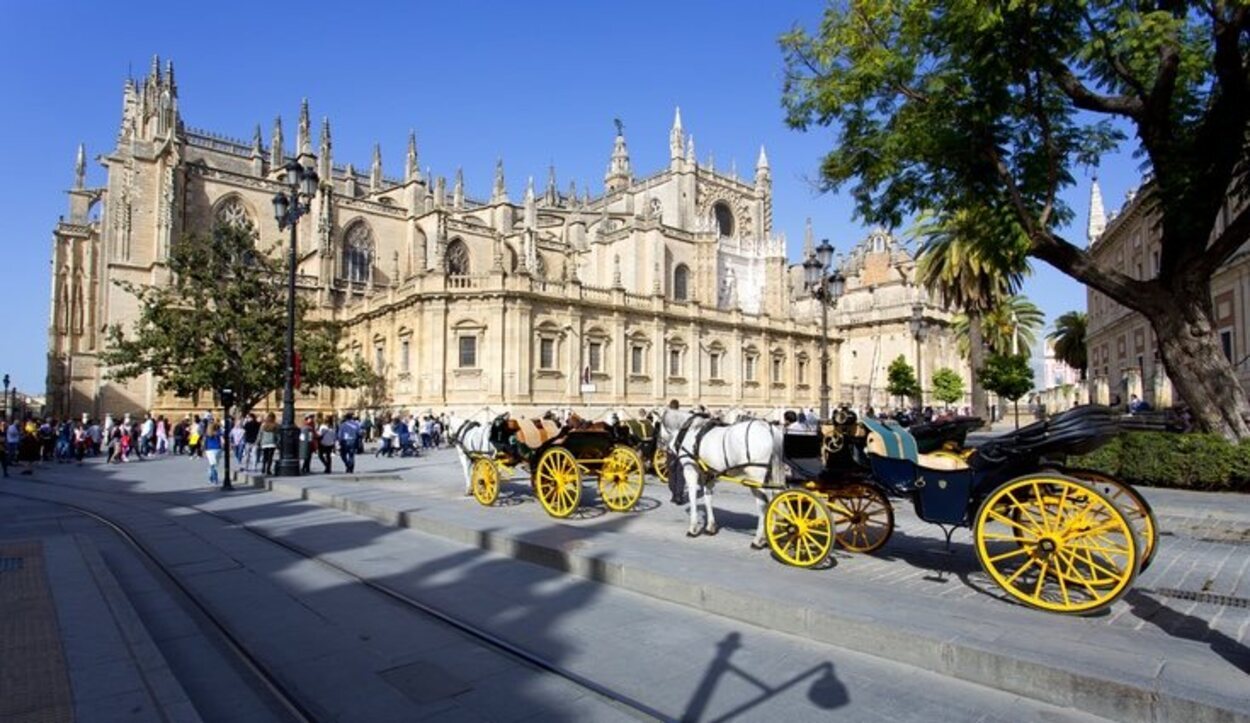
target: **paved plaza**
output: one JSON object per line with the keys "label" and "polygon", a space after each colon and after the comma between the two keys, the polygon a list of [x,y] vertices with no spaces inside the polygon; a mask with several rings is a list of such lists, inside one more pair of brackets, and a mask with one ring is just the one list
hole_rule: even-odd
{"label": "paved plaza", "polygon": [[[1229,720],[1250,715],[1243,688],[1250,662],[1245,643],[1250,625],[1247,538],[1250,510],[1242,497],[1145,489],[1163,527],[1158,558],[1109,614],[1083,619],[1042,613],[1006,602],[978,568],[967,531],[957,531],[948,553],[938,528],[920,522],[904,504],[896,509],[897,530],[886,548],[871,556],[836,553],[825,570],[794,570],[747,546],[755,524],[750,496],[731,483],[717,486],[718,537],[685,538],[686,511],[668,502],[668,489],[651,479],[637,512],[607,513],[588,484],[581,511],[570,520],[552,521],[534,500],[523,475],[508,484],[493,509],[464,496],[459,464],[449,449],[415,459],[359,457],[357,474],[270,480],[271,492],[246,487],[228,495],[207,486],[202,461],[177,458],[122,465],[46,466],[30,477],[7,479],[2,491],[97,508],[137,522],[177,572],[198,587],[248,637],[289,641],[273,661],[293,677],[344,674],[359,691],[378,690],[377,708],[360,708],[363,693],[338,702],[323,686],[303,684],[311,696],[326,695],[325,710],[348,716],[402,710],[413,695],[394,696],[395,680],[430,664],[446,672],[449,647],[423,645],[410,620],[287,551],[275,553],[242,536],[241,524],[409,594],[655,709],[657,717],[712,720],[734,715],[804,718],[835,708],[852,720],[967,719],[1015,720],[1078,719],[1082,710],[1111,719]],[[470,695],[487,682],[460,669],[440,703],[422,711],[471,719],[611,719],[621,712],[548,676],[526,673],[491,694]],[[321,624],[338,631],[321,643],[304,642],[300,626]],[[6,520],[4,540],[39,531],[20,520]],[[280,612],[292,597],[311,619]],[[339,670],[346,659],[361,669],[349,675]],[[261,706],[251,719],[268,719]]]}

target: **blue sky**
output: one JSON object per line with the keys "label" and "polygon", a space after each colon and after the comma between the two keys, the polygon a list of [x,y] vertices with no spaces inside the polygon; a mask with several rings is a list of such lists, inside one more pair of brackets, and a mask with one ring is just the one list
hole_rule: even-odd
{"label": "blue sky", "polygon": [[[380,142],[387,175],[401,174],[408,128],[417,131],[422,165],[450,178],[463,165],[470,196],[488,196],[496,157],[503,156],[510,195],[520,199],[528,175],[541,184],[554,163],[562,191],[571,179],[599,191],[613,141],[613,118],[622,118],[636,175],[645,175],[666,165],[673,109],[680,104],[686,131],[694,134],[698,160],[750,176],[761,144],[766,146],[774,177],[774,229],[789,236],[791,257],[799,255],[805,217],[841,251],[861,240],[867,229],[853,218],[847,195],[820,195],[812,183],[820,156],[834,138],[827,128],[799,134],[786,128],[780,104],[782,61],[776,38],[797,23],[813,28],[823,5],[809,2],[641,2],[627,3],[568,2],[534,3],[494,2],[358,4],[150,3],[8,3],[0,33],[0,74],[7,99],[0,111],[0,132],[8,171],[0,175],[0,212],[5,220],[8,352],[0,365],[22,389],[42,391],[44,385],[51,231],[65,208],[77,142],[85,142],[90,160],[112,148],[120,118],[122,84],[127,75],[143,76],[154,53],[174,61],[183,118],[188,125],[247,140],[258,122],[267,136],[275,115],[283,115],[288,144],[292,142],[300,98],[309,97],[315,128],[326,115],[332,123],[335,161],[368,168],[374,142]],[[1024,291],[1051,317],[1086,304],[1083,287],[1037,262]],[[1136,163],[1126,153],[1104,160],[1099,176],[1109,211],[1138,180]],[[1079,174],[1082,183],[1068,193],[1080,226],[1067,236],[1083,243],[1089,175]],[[104,182],[103,168],[89,162],[88,184]]]}

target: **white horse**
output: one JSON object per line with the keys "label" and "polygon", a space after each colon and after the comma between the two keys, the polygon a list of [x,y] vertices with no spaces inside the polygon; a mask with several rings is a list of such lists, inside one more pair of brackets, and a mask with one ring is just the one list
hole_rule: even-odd
{"label": "white horse", "polygon": [[[765,537],[765,512],[769,499],[767,493],[756,484],[782,484],[784,472],[782,465],[782,431],[776,426],[755,418],[702,430],[711,420],[686,411],[666,408],[661,414],[659,428],[660,440],[676,458],[683,475],[689,507],[689,525],[686,536],[695,537],[704,533],[714,536],[719,530],[714,517],[712,501],[712,489],[717,476],[726,475],[746,481],[756,502],[757,514],[757,529],[751,545],[755,550],[768,546]],[[703,490],[706,524],[700,529],[696,494],[701,486]]]}
{"label": "white horse", "polygon": [[471,454],[494,455],[495,449],[490,439],[490,431],[496,415],[487,407],[468,417],[462,418],[455,414],[448,414],[448,428],[449,440],[457,449],[457,454],[463,468],[466,496],[472,496],[472,484],[471,473],[472,465]]}

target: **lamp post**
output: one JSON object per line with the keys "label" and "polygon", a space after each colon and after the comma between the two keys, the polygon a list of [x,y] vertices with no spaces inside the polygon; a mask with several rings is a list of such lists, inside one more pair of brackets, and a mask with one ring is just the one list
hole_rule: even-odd
{"label": "lamp post", "polygon": [[915,339],[916,347],[916,358],[917,407],[923,408],[924,404],[923,397],[922,350],[922,344],[927,332],[923,317],[924,311],[924,305],[920,302],[916,302],[912,308],[912,312],[909,322],[910,331]]}
{"label": "lamp post", "polygon": [[837,268],[830,268],[834,254],[834,247],[825,239],[803,263],[805,286],[821,304],[821,323],[820,352],[821,356],[820,417],[821,421],[829,419],[830,391],[828,376],[829,366],[828,341],[828,311],[830,306],[834,306],[844,290],[845,279]]}
{"label": "lamp post", "polygon": [[5,422],[11,422],[11,408],[9,404],[9,398],[10,376],[6,373],[3,377],[5,413]]}
{"label": "lamp post", "polygon": [[294,160],[284,167],[289,191],[276,194],[272,199],[275,216],[280,230],[290,229],[285,367],[282,422],[280,427],[279,458],[275,467],[275,476],[298,476],[300,472],[300,462],[298,452],[298,430],[295,425],[294,399],[296,266],[297,262],[297,228],[299,219],[309,212],[311,200],[317,189],[319,180],[315,170],[303,166]]}

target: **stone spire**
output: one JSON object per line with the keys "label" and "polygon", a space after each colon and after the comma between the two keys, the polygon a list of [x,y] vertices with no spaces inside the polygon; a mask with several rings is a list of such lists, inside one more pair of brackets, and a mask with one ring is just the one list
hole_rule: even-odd
{"label": "stone spire", "polygon": [[383,178],[381,152],[379,143],[375,143],[370,174],[370,193],[381,191]]}
{"label": "stone spire", "polygon": [[1106,219],[1101,191],[1096,175],[1091,183],[1090,208],[1087,231],[1087,238],[1090,244],[1096,242],[1106,228]]}
{"label": "stone spire", "polygon": [[502,157],[497,160],[491,203],[506,203],[508,200],[504,176],[504,169]]}
{"label": "stone spire", "polygon": [[576,206],[578,199],[575,180],[570,180],[569,188],[567,198],[568,207],[572,207]]}
{"label": "stone spire", "polygon": [[535,229],[537,225],[536,203],[533,177],[529,176],[524,197],[524,226],[529,229]]}
{"label": "stone spire", "polygon": [[804,259],[814,256],[815,250],[814,235],[811,218],[809,216],[806,220],[804,234],[803,257]]}
{"label": "stone spire", "polygon": [[270,169],[275,170],[280,169],[285,163],[283,144],[284,144],[281,117],[277,116],[275,119],[271,137],[270,158]]}
{"label": "stone spire", "polygon": [[261,125],[258,123],[255,127],[251,151],[251,156],[254,158],[258,158],[263,157],[263,141]]}
{"label": "stone spire", "polygon": [[166,83],[171,93],[176,95],[176,86],[174,74],[174,67],[172,59],[168,59],[166,66]]}
{"label": "stone spire", "polygon": [[675,115],[672,127],[670,131],[670,158],[671,162],[674,166],[683,160],[684,137],[680,111],[678,106],[675,111]]}
{"label": "stone spire", "polygon": [[297,136],[297,156],[312,155],[310,122],[309,115],[309,106],[307,98],[302,99]]}
{"label": "stone spire", "polygon": [[625,188],[631,184],[633,179],[629,156],[623,131],[623,124],[620,120],[616,119],[617,134],[615,138],[614,147],[604,180],[606,191],[610,192]]}
{"label": "stone spire", "polygon": [[420,181],[421,179],[419,168],[417,146],[416,142],[415,131],[410,129],[408,143],[405,172],[405,182]]}
{"label": "stone spire", "polygon": [[693,167],[696,163],[695,146],[694,137],[692,133],[687,136],[686,149],[686,163]]}
{"label": "stone spire", "polygon": [[434,197],[435,206],[440,208],[446,205],[446,181],[445,177],[440,175],[437,179],[435,186]]}
{"label": "stone spire", "polygon": [[350,198],[354,198],[356,195],[357,181],[356,172],[353,164],[349,162],[346,167],[345,172],[345,195]]}
{"label": "stone spire", "polygon": [[548,206],[554,206],[558,203],[559,196],[557,188],[556,173],[554,164],[550,164],[549,169],[548,178],[544,196],[544,203]]}
{"label": "stone spire", "polygon": [[761,145],[760,152],[757,160],[756,171],[756,186],[760,185],[761,180],[769,180],[771,176],[769,162],[763,145]]}
{"label": "stone spire", "polygon": [[320,145],[318,159],[318,175],[323,183],[329,183],[332,179],[332,145],[330,123],[328,117],[323,117],[321,132]]}
{"label": "stone spire", "polygon": [[458,210],[464,208],[464,181],[462,168],[458,167],[456,172],[453,191],[453,208]]}
{"label": "stone spire", "polygon": [[77,150],[75,165],[75,178],[74,189],[83,189],[85,185],[86,164],[85,155],[85,144],[79,143]]}

